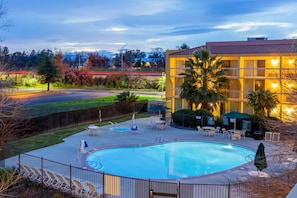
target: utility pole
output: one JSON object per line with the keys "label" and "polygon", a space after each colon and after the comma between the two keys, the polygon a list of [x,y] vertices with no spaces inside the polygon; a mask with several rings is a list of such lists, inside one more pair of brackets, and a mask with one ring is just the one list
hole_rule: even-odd
{"label": "utility pole", "polygon": [[121,50],[120,48],[121,62],[121,71],[124,71],[124,64],[123,61],[124,63],[123,54],[124,50],[125,52],[124,47],[128,44],[124,44],[126,45],[122,46]]}

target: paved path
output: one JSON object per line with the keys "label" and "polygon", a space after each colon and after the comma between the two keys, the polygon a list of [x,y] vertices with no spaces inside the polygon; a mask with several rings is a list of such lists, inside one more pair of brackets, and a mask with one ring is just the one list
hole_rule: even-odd
{"label": "paved path", "polygon": [[[81,132],[64,139],[64,143],[59,144],[33,151],[28,153],[28,154],[59,162],[68,165],[70,164],[79,167],[84,167],[84,163],[80,160],[85,156],[79,152],[80,142],[82,139],[87,141],[89,150],[126,145],[136,145],[155,144],[160,142],[168,142],[184,140],[189,140],[213,142],[227,143],[233,145],[240,145],[251,149],[255,151],[260,143],[263,142],[265,146],[265,150],[268,163],[268,168],[264,171],[271,175],[278,174],[293,164],[287,158],[297,158],[296,153],[286,152],[286,155],[282,156],[282,159],[277,158],[282,151],[288,151],[289,149],[282,144],[262,141],[247,137],[239,141],[233,141],[219,133],[214,137],[208,137],[198,133],[196,130],[192,130],[178,129],[168,126],[163,130],[151,129],[151,122],[156,117],[150,117],[148,118],[135,119],[138,126],[138,133],[124,132],[114,132],[110,131],[109,126],[104,126],[103,134],[98,136],[88,136],[86,131]],[[257,170],[256,169],[252,162],[233,169],[215,174],[181,180],[181,182],[188,183],[204,183],[211,184],[229,183],[230,181],[239,179],[239,176],[243,178],[249,177],[248,172]],[[116,125],[120,126],[131,127],[131,121],[120,123]]]}

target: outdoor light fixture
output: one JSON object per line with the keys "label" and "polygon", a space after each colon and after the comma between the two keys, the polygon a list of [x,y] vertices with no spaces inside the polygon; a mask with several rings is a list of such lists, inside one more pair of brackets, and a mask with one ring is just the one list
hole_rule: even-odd
{"label": "outdoor light fixture", "polygon": [[292,108],[286,108],[286,111],[289,115],[292,114],[293,110]]}
{"label": "outdoor light fixture", "polygon": [[289,59],[288,63],[289,61],[289,64],[293,65],[292,64],[294,63],[294,59]]}
{"label": "outdoor light fixture", "polygon": [[272,58],[271,63],[273,66],[277,66],[279,61],[277,60],[279,59],[273,59]]}
{"label": "outdoor light fixture", "polygon": [[272,86],[274,89],[278,87],[278,83],[272,83]]}

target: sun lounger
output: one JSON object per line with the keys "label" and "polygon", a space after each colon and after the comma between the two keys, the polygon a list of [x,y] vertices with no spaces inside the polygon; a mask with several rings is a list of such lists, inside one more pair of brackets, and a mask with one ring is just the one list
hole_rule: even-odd
{"label": "sun lounger", "polygon": [[97,191],[95,187],[92,183],[88,182],[86,182],[86,184],[88,188],[87,193],[86,193],[88,197],[92,198],[96,198],[100,197],[100,195]]}
{"label": "sun lounger", "polygon": [[87,192],[85,188],[79,180],[75,179],[73,179],[73,184],[75,187],[75,194],[79,195],[81,197],[85,197],[86,193]]}
{"label": "sun lounger", "polygon": [[40,180],[41,175],[37,173],[29,166],[23,164],[23,168],[26,170],[28,178],[33,181],[35,181],[39,182]]}

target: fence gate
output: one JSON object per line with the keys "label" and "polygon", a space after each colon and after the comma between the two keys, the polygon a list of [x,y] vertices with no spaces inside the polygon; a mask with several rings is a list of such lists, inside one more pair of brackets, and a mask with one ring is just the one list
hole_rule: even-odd
{"label": "fence gate", "polygon": [[152,190],[151,188],[149,191],[149,198],[156,198],[154,196],[170,197],[174,197],[176,198],[179,196],[176,194],[170,193],[158,192],[154,192],[153,188]]}

